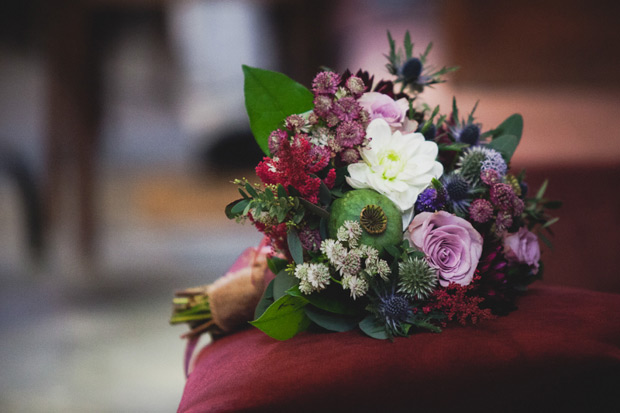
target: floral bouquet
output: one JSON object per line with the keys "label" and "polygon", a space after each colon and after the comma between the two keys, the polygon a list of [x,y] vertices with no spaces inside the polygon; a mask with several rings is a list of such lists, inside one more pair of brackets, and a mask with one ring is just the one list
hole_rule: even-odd
{"label": "floral bouquet", "polygon": [[261,247],[247,250],[227,275],[212,285],[183,291],[174,299],[173,323],[188,322],[192,328],[189,337],[205,331],[229,332],[248,321],[274,339],[286,340],[309,328],[341,332],[358,328],[373,338],[390,339],[423,330],[438,332],[450,322],[474,323],[516,310],[515,300],[528,284],[542,276],[539,241],[550,243],[542,232],[556,221],[545,210],[560,207],[558,202],[544,199],[546,183],[531,197],[523,173],[512,174],[509,164],[522,136],[523,118],[515,113],[494,129],[485,130],[474,118],[475,107],[466,117],[460,117],[455,99],[448,115],[419,101],[425,87],[443,82],[443,76],[455,68],[436,69],[426,63],[431,46],[417,57],[408,32],[400,49],[388,32],[389,48],[387,69],[393,79],[377,81],[365,71],[338,73],[328,70],[317,73],[310,90],[279,73],[244,66],[246,107],[255,139],[266,155],[255,169],[261,184],[252,184],[247,179],[236,180],[241,197],[226,207],[228,218],[250,222],[266,237]]}

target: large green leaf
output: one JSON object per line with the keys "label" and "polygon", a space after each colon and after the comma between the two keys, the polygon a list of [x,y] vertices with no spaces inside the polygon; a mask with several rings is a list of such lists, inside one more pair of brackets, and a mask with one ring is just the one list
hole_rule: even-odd
{"label": "large green leaf", "polygon": [[261,299],[257,305],[254,314],[254,318],[257,319],[273,304],[274,300],[273,292],[274,280],[272,280],[268,285]]}
{"label": "large green leaf", "polygon": [[324,290],[307,295],[304,296],[311,304],[320,309],[333,313],[347,315],[355,315],[363,312],[364,306],[363,300],[355,301],[350,297],[349,293],[342,289],[341,285],[330,285]]}
{"label": "large green leaf", "polygon": [[301,297],[295,297],[288,295],[284,295],[273,303],[257,320],[249,323],[258,328],[266,334],[274,339],[283,341],[292,338],[298,333],[305,330],[311,322],[305,313],[303,308],[307,305],[307,301]]}
{"label": "large green leaf", "polygon": [[362,331],[369,336],[376,339],[388,339],[389,337],[386,331],[385,327],[374,315],[370,314],[359,323],[359,326]]}
{"label": "large green leaf", "polygon": [[519,139],[513,135],[504,135],[496,138],[489,143],[486,147],[494,149],[499,152],[507,163],[509,163],[519,143]]}
{"label": "large green leaf", "polygon": [[497,128],[492,131],[492,135],[494,139],[499,137],[503,135],[511,135],[516,136],[519,141],[522,137],[523,125],[523,117],[519,114],[513,114],[500,124]]}
{"label": "large green leaf", "polygon": [[361,317],[354,317],[335,314],[318,309],[311,305],[305,306],[305,312],[309,319],[321,327],[331,331],[340,332],[349,331],[357,327]]}
{"label": "large green leaf", "polygon": [[258,144],[265,154],[269,155],[268,138],[271,132],[279,127],[286,117],[292,114],[298,114],[306,112],[313,108],[313,95],[308,89],[281,73],[250,67],[243,64],[245,104],[249,118],[251,129]]}

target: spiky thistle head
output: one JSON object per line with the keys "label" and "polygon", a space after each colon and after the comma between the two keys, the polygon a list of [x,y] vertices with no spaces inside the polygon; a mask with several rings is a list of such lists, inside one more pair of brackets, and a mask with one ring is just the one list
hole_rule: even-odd
{"label": "spiky thistle head", "polygon": [[444,175],[441,180],[447,194],[448,203],[452,208],[455,214],[462,216],[467,216],[469,207],[473,197],[471,185],[468,182],[461,174],[453,173],[454,174]]}
{"label": "spiky thistle head", "polygon": [[484,148],[477,146],[470,148],[463,153],[459,159],[457,165],[459,173],[466,181],[472,185],[478,184],[480,180],[480,175],[482,164],[486,158],[486,154]]}
{"label": "spiky thistle head", "polygon": [[438,276],[435,269],[431,268],[425,259],[414,257],[399,263],[399,271],[398,292],[402,293],[412,299],[424,300],[433,292],[437,285]]}

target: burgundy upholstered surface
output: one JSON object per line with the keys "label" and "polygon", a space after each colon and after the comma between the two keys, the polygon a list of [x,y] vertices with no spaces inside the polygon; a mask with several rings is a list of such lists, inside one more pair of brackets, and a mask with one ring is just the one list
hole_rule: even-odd
{"label": "burgundy upholstered surface", "polygon": [[421,333],[408,338],[398,338],[393,342],[370,339],[358,332],[340,333],[305,333],[285,342],[274,341],[256,329],[248,329],[216,341],[201,352],[195,368],[188,378],[179,408],[179,412],[266,411],[606,411],[615,411],[620,405],[620,296],[570,288],[538,285],[519,301],[519,310],[509,315],[471,327],[449,326],[442,334]]}

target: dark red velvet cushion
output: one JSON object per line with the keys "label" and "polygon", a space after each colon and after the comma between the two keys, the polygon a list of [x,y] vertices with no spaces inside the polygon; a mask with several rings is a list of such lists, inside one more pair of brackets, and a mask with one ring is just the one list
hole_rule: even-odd
{"label": "dark red velvet cushion", "polygon": [[618,411],[620,404],[620,295],[541,285],[535,287],[519,301],[519,310],[505,317],[468,327],[452,326],[440,334],[422,333],[390,342],[371,339],[358,332],[340,333],[304,333],[284,343],[274,340],[255,329],[248,329],[215,341],[201,352],[194,370],[189,376],[179,408],[180,412],[243,411],[506,411]]}

